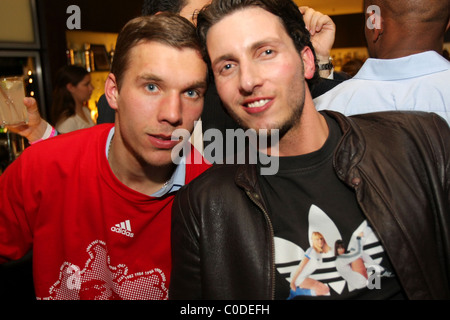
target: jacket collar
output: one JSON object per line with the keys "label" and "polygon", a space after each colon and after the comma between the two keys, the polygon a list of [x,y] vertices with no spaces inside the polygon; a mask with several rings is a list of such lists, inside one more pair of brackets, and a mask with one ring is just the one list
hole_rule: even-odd
{"label": "jacket collar", "polygon": [[257,165],[253,164],[243,164],[238,167],[236,172],[235,179],[236,184],[240,187],[249,192],[259,192],[260,190],[258,183],[258,174]]}
{"label": "jacket collar", "polygon": [[359,163],[365,151],[365,146],[366,144],[363,136],[358,126],[354,122],[352,118],[337,112],[326,110],[328,111],[322,111],[337,121],[338,124],[341,129],[343,135],[335,151],[333,161],[333,165],[338,176],[343,181],[349,186],[354,187],[359,184],[360,178],[357,174],[357,171],[353,170]]}

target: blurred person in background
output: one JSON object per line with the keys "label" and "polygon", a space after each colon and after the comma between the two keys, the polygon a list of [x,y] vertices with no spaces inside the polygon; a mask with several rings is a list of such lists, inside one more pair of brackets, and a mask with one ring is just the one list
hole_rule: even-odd
{"label": "blurred person in background", "polygon": [[80,66],[65,66],[58,70],[56,81],[53,93],[53,99],[51,107],[50,121],[59,133],[65,133],[94,126],[95,124],[91,117],[87,102],[90,98],[94,88],[91,83],[91,77],[88,71],[84,68]]}
{"label": "blurred person in background", "polygon": [[351,79],[342,83],[314,100],[318,110],[330,109],[348,115],[394,110],[435,112],[441,116],[450,124],[450,91],[447,86],[450,81],[450,62],[443,56],[444,37],[450,26],[450,2],[439,0],[399,0],[395,1],[379,0],[364,0],[364,7],[366,18],[365,35],[368,47],[369,57],[356,75]]}

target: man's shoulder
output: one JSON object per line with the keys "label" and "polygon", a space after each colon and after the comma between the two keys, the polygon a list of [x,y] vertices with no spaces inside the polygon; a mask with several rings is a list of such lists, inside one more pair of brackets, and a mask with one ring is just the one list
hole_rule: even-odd
{"label": "man's shoulder", "polygon": [[192,190],[203,190],[199,192],[217,191],[225,188],[229,188],[230,185],[235,185],[235,179],[237,174],[239,170],[242,170],[242,165],[236,164],[214,164],[187,185]]}
{"label": "man's shoulder", "polygon": [[213,178],[217,178],[221,177],[225,180],[234,180],[235,175],[242,166],[243,165],[237,164],[214,164],[199,177],[200,179],[200,177],[206,181],[212,180],[210,179]]}
{"label": "man's shoulder", "polygon": [[389,127],[395,124],[403,127],[408,126],[415,126],[420,123],[422,124],[443,125],[445,126],[446,122],[442,117],[437,114],[431,112],[421,111],[384,111],[380,112],[376,112],[352,115],[348,117],[356,122],[360,122],[364,121],[369,122],[373,125],[377,125],[385,127]]}
{"label": "man's shoulder", "polygon": [[328,110],[323,112],[331,116],[337,121],[344,132],[351,128],[352,133],[351,136],[361,136],[364,140],[384,144],[415,139],[430,139],[433,137],[439,140],[448,140],[450,136],[450,129],[448,123],[440,116],[434,113],[419,111],[393,111],[377,112],[345,116],[338,112]]}
{"label": "man's shoulder", "polygon": [[[314,98],[314,102],[318,110],[329,109],[330,104],[337,103],[344,105],[352,95],[353,92],[358,92],[359,85],[359,81],[356,79],[350,79],[340,83],[329,90],[318,96]],[[337,109],[338,112],[342,110]]]}
{"label": "man's shoulder", "polygon": [[447,153],[450,139],[450,128],[447,122],[437,114],[419,111],[388,111],[363,114],[346,117],[349,120],[339,120],[345,125],[346,122],[351,126],[353,134],[349,137],[358,137],[358,141],[365,141],[366,144],[376,148],[379,147],[393,152],[402,149],[411,147],[415,149],[416,145],[428,146],[435,148],[444,148]]}

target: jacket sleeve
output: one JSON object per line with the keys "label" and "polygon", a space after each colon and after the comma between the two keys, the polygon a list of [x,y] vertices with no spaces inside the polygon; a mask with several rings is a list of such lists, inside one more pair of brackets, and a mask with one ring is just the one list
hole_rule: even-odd
{"label": "jacket sleeve", "polygon": [[[433,157],[435,160],[439,170],[441,182],[443,187],[443,196],[446,197],[442,202],[445,203],[446,207],[441,209],[442,212],[446,212],[446,216],[445,219],[450,222],[450,133],[450,128],[448,124],[444,119],[437,115],[434,115],[433,119],[435,124],[437,135],[437,139],[429,139],[433,145],[433,149],[435,153]],[[449,229],[450,227],[450,223],[446,225]],[[450,229],[447,234],[450,236]],[[429,137],[434,137],[431,133]]]}
{"label": "jacket sleeve", "polygon": [[447,280],[447,294],[450,295],[450,128],[448,124],[444,119],[437,115],[434,115],[434,121],[437,133],[436,136],[439,138],[433,139],[429,139],[433,145],[434,154],[433,157],[435,159],[443,188],[443,192],[440,194],[436,194],[433,196],[438,197],[438,201],[435,202],[443,205],[439,209],[436,211],[440,213],[436,217],[438,228],[436,232],[442,235],[439,240],[439,242],[443,252],[442,260],[446,274]]}
{"label": "jacket sleeve", "polygon": [[448,212],[450,216],[450,128],[448,123],[439,117],[438,126],[441,133],[443,147],[444,149],[444,161],[445,165],[444,174],[445,175],[444,179],[445,183],[444,187],[445,189],[445,193],[447,196]]}
{"label": "jacket sleeve", "polygon": [[169,299],[175,300],[182,299],[201,299],[200,251],[198,219],[195,216],[194,210],[191,206],[191,202],[189,198],[190,188],[188,186],[183,188],[178,192],[173,204],[172,215],[172,232],[171,236],[172,240],[172,268],[169,293]]}

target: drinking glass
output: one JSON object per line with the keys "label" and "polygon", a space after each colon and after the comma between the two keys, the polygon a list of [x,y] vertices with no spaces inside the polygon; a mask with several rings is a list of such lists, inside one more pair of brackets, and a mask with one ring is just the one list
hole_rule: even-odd
{"label": "drinking glass", "polygon": [[24,81],[23,77],[17,76],[15,77],[0,77],[0,126],[12,126],[24,124],[28,123],[28,118],[27,111],[26,107],[23,102],[25,96]]}

